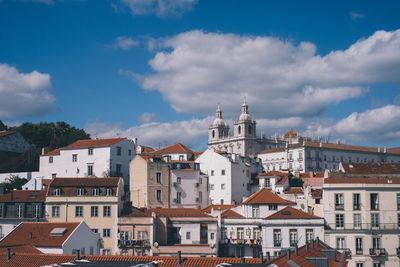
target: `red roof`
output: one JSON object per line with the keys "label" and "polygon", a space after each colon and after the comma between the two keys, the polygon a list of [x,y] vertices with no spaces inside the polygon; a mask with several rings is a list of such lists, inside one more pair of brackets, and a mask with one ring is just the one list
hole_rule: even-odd
{"label": "red roof", "polygon": [[223,212],[222,211],[221,217],[224,218],[243,218],[245,217],[236,212],[230,209],[229,209],[227,210]]}
{"label": "red roof", "polygon": [[323,219],[312,214],[307,213],[295,208],[289,206],[265,218],[270,219]]}
{"label": "red roof", "polygon": [[347,184],[345,183],[353,184],[351,183],[360,184],[400,184],[400,178],[396,178],[378,177],[339,177],[337,178],[326,178],[324,181],[325,184],[342,184],[340,183]]}
{"label": "red roof", "polygon": [[342,163],[342,165],[344,169],[346,174],[367,174],[365,175],[372,174],[384,175],[387,174],[400,174],[400,162],[384,162],[384,163],[366,162],[368,163],[354,162],[349,163],[345,162],[347,163]]}
{"label": "red roof", "polygon": [[284,136],[286,138],[297,138],[297,136],[298,136],[296,132],[292,130],[288,131]]}
{"label": "red roof", "polygon": [[255,193],[242,203],[243,204],[291,204],[296,204],[295,202],[289,201],[282,198],[265,188],[261,188],[258,192]]}
{"label": "red roof", "polygon": [[301,188],[292,188],[294,187],[290,188],[284,191],[285,194],[304,194],[303,189]]}
{"label": "red roof", "polygon": [[61,196],[77,196],[77,188],[84,188],[84,196],[91,196],[92,192],[92,188],[99,188],[99,195],[105,195],[105,191],[104,188],[112,188],[111,196],[116,196],[118,192],[117,193],[118,184],[122,178],[117,177],[99,178],[60,178],[56,177],[58,178],[53,179],[48,187],[47,196],[52,196],[54,193],[53,188],[61,188]]}
{"label": "red roof", "polygon": [[[37,247],[61,247],[64,241],[67,239],[80,223],[65,222],[63,223],[36,222],[35,222],[24,222],[21,224],[6,236],[0,243],[0,247],[8,247],[25,245],[29,245]],[[56,228],[65,228],[65,233],[61,236],[57,236],[51,235],[51,231]],[[29,237],[32,232],[32,238]]]}
{"label": "red roof", "polygon": [[60,148],[56,149],[55,149],[46,153],[44,156],[47,156],[60,155]]}
{"label": "red roof", "polygon": [[3,136],[15,133],[15,131],[0,131],[0,136]]}
{"label": "red roof", "polygon": [[146,214],[150,215],[154,212],[156,216],[163,217],[212,217],[201,210],[190,208],[156,208],[154,209],[150,209],[146,210]]}
{"label": "red roof", "polygon": [[178,153],[188,153],[193,154],[193,151],[192,151],[188,148],[182,144],[180,143],[176,143],[176,144],[160,149],[153,152],[152,153],[157,154],[161,154]]}
{"label": "red roof", "polygon": [[11,192],[9,192],[0,196],[0,202],[45,202],[46,192],[46,190],[14,190]]}
{"label": "red roof", "polygon": [[211,209],[216,210],[224,210],[232,208],[237,206],[239,205],[232,205],[234,204],[228,205],[229,204],[224,205],[216,204],[212,204],[214,205],[210,205],[202,210],[203,211],[207,213],[210,213],[211,211]]}
{"label": "red roof", "polygon": [[99,147],[110,146],[116,144],[121,141],[127,138],[109,138],[107,139],[95,139],[79,140],[69,145],[62,148],[60,149],[67,149],[80,148],[95,147]]}

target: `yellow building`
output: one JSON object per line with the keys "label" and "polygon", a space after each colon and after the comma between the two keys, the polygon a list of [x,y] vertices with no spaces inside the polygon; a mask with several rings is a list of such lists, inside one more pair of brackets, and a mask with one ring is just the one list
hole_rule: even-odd
{"label": "yellow building", "polygon": [[104,255],[111,254],[117,254],[118,217],[123,208],[124,186],[122,178],[55,178],[50,182],[47,193],[46,202],[48,210],[48,222],[77,222],[84,221],[94,232],[99,233],[102,239],[100,253]]}
{"label": "yellow building", "polygon": [[130,196],[133,206],[139,207],[156,208],[168,208],[170,205],[170,163],[164,161],[164,160],[161,156],[137,155],[130,163]]}

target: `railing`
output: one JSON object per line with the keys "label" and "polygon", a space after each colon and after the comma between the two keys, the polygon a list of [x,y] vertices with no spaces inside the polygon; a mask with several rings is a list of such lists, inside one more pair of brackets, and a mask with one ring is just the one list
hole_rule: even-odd
{"label": "railing", "polygon": [[373,223],[373,224],[369,223],[353,224],[354,223],[340,224],[340,226],[336,226],[336,222],[331,224],[326,224],[325,227],[326,230],[400,230],[399,224],[395,223],[381,223],[377,224]]}
{"label": "railing", "polygon": [[122,248],[137,247],[146,247],[150,246],[150,244],[149,240],[118,240],[118,247]]}
{"label": "railing", "polygon": [[344,204],[335,204],[335,210],[344,210]]}
{"label": "railing", "polygon": [[352,257],[352,253],[350,249],[349,248],[346,248],[342,249],[337,249],[341,252],[344,253],[347,259],[351,259]]}
{"label": "railing", "polygon": [[281,247],[281,242],[274,242],[274,247]]}
{"label": "railing", "polygon": [[298,158],[297,160],[300,162],[304,161],[303,160],[303,158]]}
{"label": "railing", "polygon": [[383,248],[370,248],[369,251],[369,255],[375,257],[381,257],[386,255],[386,250]]}

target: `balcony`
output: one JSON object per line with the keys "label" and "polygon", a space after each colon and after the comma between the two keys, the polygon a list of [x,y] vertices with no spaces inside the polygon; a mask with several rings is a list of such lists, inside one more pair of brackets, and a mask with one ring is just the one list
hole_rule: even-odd
{"label": "balcony", "polygon": [[118,247],[121,248],[125,248],[142,247],[150,247],[150,243],[149,240],[118,240]]}
{"label": "balcony", "polygon": [[330,223],[332,224],[327,224],[325,225],[325,229],[329,231],[332,230],[332,231],[343,230],[353,230],[351,231],[358,230],[368,230],[373,232],[376,231],[381,231],[398,230],[400,229],[397,223],[378,223],[380,224],[372,223],[361,223],[357,224],[349,223],[340,223],[342,224]]}
{"label": "balcony", "polygon": [[335,210],[344,210],[344,204],[335,204]]}
{"label": "balcony", "polygon": [[281,241],[275,241],[274,243],[274,247],[281,247]]}
{"label": "balcony", "polygon": [[369,255],[372,257],[382,257],[386,256],[386,250],[383,248],[370,248],[369,251]]}

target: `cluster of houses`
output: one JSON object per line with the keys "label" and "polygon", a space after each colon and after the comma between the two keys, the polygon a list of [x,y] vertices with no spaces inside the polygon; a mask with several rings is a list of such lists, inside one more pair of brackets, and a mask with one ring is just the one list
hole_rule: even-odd
{"label": "cluster of houses", "polygon": [[[209,149],[200,152],[194,151],[179,143],[156,150],[125,138],[79,140],[65,147],[41,153],[39,172],[13,174],[29,179],[22,189],[6,192],[0,184],[0,262],[23,261],[25,253],[39,254],[38,260],[44,264],[66,264],[84,259],[100,266],[100,261],[108,261],[107,254],[131,265],[138,262],[148,265],[187,265],[194,258],[205,265],[266,263],[272,266],[345,266],[363,267],[400,266],[400,149],[373,148],[326,142],[300,136],[292,130],[282,137],[256,137],[256,122],[249,117],[247,104],[243,103],[241,116],[234,124],[234,135],[229,137],[229,126],[222,120],[222,111],[218,107],[215,120],[209,128]],[[46,258],[43,254],[67,254],[63,257]],[[0,174],[1,181],[12,174]]]}

